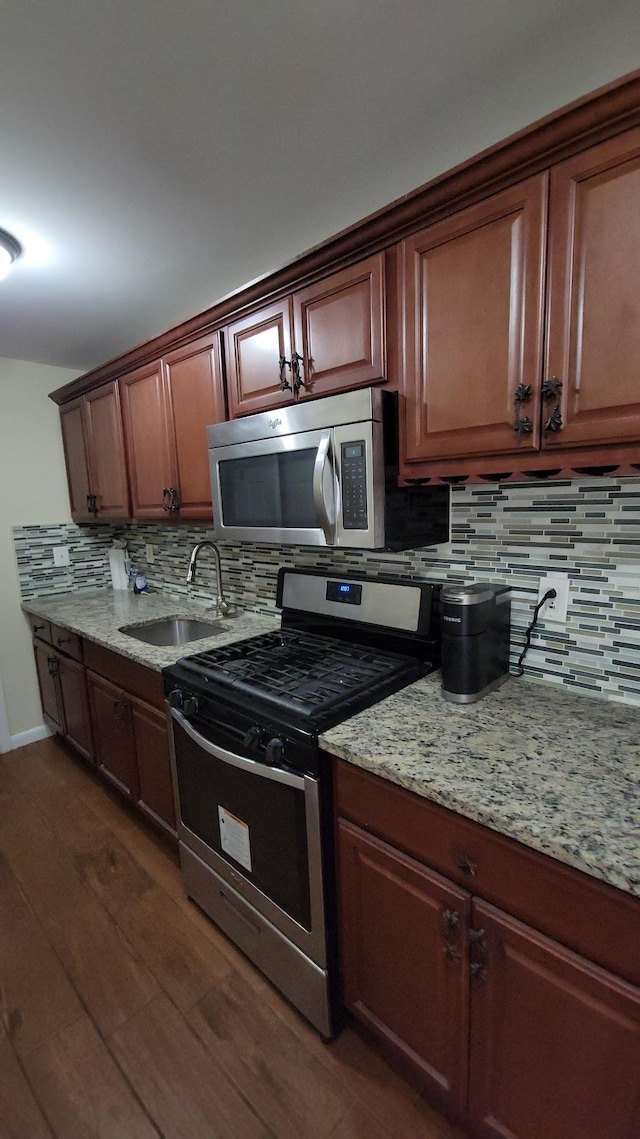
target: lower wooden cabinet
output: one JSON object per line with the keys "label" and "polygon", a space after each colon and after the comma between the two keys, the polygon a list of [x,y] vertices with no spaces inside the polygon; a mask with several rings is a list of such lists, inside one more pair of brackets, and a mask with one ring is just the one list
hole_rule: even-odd
{"label": "lower wooden cabinet", "polygon": [[58,675],[58,664],[59,656],[51,646],[38,639],[34,638],[33,644],[38,682],[44,719],[58,732],[64,735],[65,729],[64,713]]}
{"label": "lower wooden cabinet", "polygon": [[93,761],[93,744],[85,669],[82,663],[57,653],[59,682],[64,714],[64,734],[67,741],[87,760]]}
{"label": "lower wooden cabinet", "polygon": [[[640,1136],[640,988],[474,894],[483,880],[483,866],[473,864],[467,890],[365,828],[393,829],[393,795],[385,818],[385,782],[341,764],[337,765],[338,855],[341,958],[345,1005],[403,1060],[429,1098],[461,1120],[473,1135],[491,1139],[636,1139]],[[510,864],[506,858],[495,868],[486,890],[508,897]],[[639,907],[628,908],[628,898],[620,896],[621,916],[637,946]],[[603,943],[612,941],[606,924],[601,924],[596,890],[592,917]],[[425,804],[425,836],[434,806]],[[495,835],[494,859],[504,840]],[[614,942],[600,956],[618,952]],[[353,796],[356,785],[363,791],[360,802]],[[553,910],[555,900],[552,892],[546,904]],[[447,811],[453,829],[457,816]],[[619,954],[620,968],[626,967],[624,954]],[[345,810],[358,817],[344,818]]]}
{"label": "lower wooden cabinet", "polygon": [[101,772],[168,833],[175,835],[176,826],[171,775],[167,720],[162,713],[99,675],[88,671],[87,677],[95,746],[96,763]]}
{"label": "lower wooden cabinet", "polygon": [[342,958],[345,1002],[369,1027],[395,1045],[418,1072],[434,1097],[462,1111],[466,1101],[468,1010],[468,981],[467,932],[470,910],[470,895],[391,847],[342,820],[339,824],[339,857],[341,884]]}

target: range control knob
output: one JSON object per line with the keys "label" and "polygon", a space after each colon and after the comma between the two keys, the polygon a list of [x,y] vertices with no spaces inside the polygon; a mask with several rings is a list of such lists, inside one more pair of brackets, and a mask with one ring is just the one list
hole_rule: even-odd
{"label": "range control knob", "polygon": [[270,765],[281,765],[284,759],[285,745],[283,739],[275,737],[269,740],[266,746],[265,762]]}
{"label": "range control knob", "polygon": [[181,689],[177,688],[169,692],[167,699],[170,706],[177,709],[182,709],[184,704],[184,694]]}
{"label": "range control knob", "polygon": [[198,701],[196,697],[192,695],[188,695],[184,698],[183,707],[183,712],[186,717],[197,715],[198,710]]}
{"label": "range control knob", "polygon": [[256,725],[248,729],[243,738],[243,745],[249,750],[254,750],[258,748],[262,742],[263,732],[261,728]]}

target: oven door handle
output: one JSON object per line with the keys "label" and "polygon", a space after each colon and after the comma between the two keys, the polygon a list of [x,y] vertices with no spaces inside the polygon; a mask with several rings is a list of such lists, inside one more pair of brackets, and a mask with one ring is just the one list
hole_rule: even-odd
{"label": "oven door handle", "polygon": [[335,544],[335,528],[331,521],[324,493],[324,475],[326,464],[329,459],[332,439],[331,432],[326,432],[321,437],[314,464],[312,489],[314,501],[325,538],[326,544],[330,546]]}
{"label": "oven door handle", "polygon": [[306,778],[235,754],[213,743],[197,731],[193,727],[180,711],[171,707],[171,716],[176,722],[196,744],[208,753],[220,761],[264,778],[304,790],[306,785]]}

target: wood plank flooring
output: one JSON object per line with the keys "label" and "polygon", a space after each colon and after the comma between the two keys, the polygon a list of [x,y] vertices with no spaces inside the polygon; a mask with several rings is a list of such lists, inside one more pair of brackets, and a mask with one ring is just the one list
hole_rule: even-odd
{"label": "wood plank flooring", "polygon": [[75,759],[54,740],[46,740],[0,757],[0,1139],[262,1139],[463,1139],[462,1133],[429,1107],[352,1026],[328,1046],[185,896],[175,855],[80,759]]}

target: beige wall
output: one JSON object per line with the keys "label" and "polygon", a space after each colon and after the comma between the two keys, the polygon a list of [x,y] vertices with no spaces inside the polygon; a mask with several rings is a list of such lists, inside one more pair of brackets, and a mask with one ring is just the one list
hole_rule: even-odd
{"label": "beige wall", "polygon": [[11,526],[71,521],[57,406],[46,397],[49,392],[73,379],[78,373],[65,369],[13,360],[0,357],[0,684],[3,689],[10,735],[14,736],[42,725],[42,718],[29,632],[25,617],[21,611],[17,572],[11,533]]}

